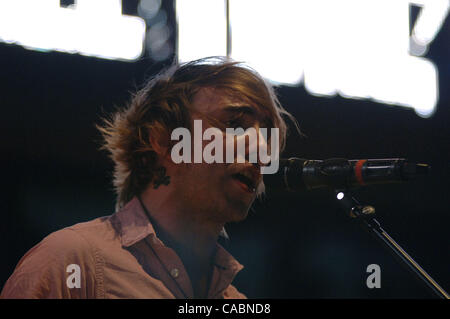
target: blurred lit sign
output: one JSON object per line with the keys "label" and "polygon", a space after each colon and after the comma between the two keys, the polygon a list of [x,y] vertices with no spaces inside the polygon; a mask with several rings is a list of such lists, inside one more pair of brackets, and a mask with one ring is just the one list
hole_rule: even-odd
{"label": "blurred lit sign", "polygon": [[[439,31],[449,11],[449,0],[299,0],[295,1],[283,0],[229,0],[229,14],[232,33],[231,49],[233,59],[246,62],[272,81],[280,84],[297,85],[303,81],[306,89],[312,94],[320,96],[331,96],[338,94],[346,98],[371,99],[378,102],[411,107],[421,116],[428,117],[434,112],[438,99],[438,76],[436,66],[429,60],[419,56],[426,54],[428,47]],[[226,55],[226,18],[224,0],[176,0],[176,7],[179,31],[178,55],[181,62],[211,55]],[[411,5],[422,7],[410,34],[409,10]]]}
{"label": "blurred lit sign", "polygon": [[143,44],[145,33],[145,23],[142,18],[122,15],[122,0],[75,0],[72,6],[66,8],[60,7],[60,0],[0,0],[0,41],[18,44],[30,49],[45,51],[53,50],[109,59],[134,60],[141,56],[143,49]]}

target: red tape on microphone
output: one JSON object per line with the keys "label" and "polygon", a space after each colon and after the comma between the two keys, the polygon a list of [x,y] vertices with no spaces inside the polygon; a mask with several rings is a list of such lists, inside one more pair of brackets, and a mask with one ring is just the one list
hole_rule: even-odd
{"label": "red tape on microphone", "polygon": [[367,160],[358,160],[355,166],[355,174],[357,182],[361,185],[363,185],[365,184],[363,179],[362,172],[362,168],[364,164]]}

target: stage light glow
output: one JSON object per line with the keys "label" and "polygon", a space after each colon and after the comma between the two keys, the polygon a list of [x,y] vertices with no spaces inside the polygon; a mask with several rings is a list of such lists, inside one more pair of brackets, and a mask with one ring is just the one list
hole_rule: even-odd
{"label": "stage light glow", "polygon": [[[421,117],[430,117],[435,110],[438,99],[438,72],[436,66],[428,59],[416,56],[424,54],[441,27],[448,13],[450,0],[339,0],[280,0],[276,2],[265,0],[230,0],[230,21],[232,32],[231,58],[245,62],[276,84],[298,85],[302,82],[309,93],[318,96],[334,96],[338,94],[345,98],[360,99],[370,99],[377,102],[413,108]],[[177,11],[179,22],[178,56],[182,62],[210,55],[226,55],[226,28],[224,24],[225,8],[222,0],[197,1],[177,0]],[[409,5],[420,5],[421,9],[410,37]],[[204,36],[205,30],[221,29],[208,47],[212,35]],[[211,11],[216,19],[205,18]],[[198,12],[206,13],[199,17]],[[222,41],[222,45],[214,41]]]}
{"label": "stage light glow", "polygon": [[171,47],[168,42],[171,32],[168,26],[164,23],[158,23],[153,25],[148,29],[146,37],[146,43],[150,54],[153,60],[158,61],[162,61],[168,58],[173,51]]}
{"label": "stage light glow", "polygon": [[210,0],[177,0],[175,4],[176,8],[178,28],[178,58],[180,62],[190,61],[201,57],[214,56],[218,55],[222,56],[226,55],[226,31],[227,27],[224,1]]}
{"label": "stage light glow", "polygon": [[161,0],[141,0],[138,5],[138,12],[140,16],[147,20],[152,18],[156,16],[156,15],[159,11],[161,6]]}
{"label": "stage light glow", "polygon": [[342,200],[344,197],[344,193],[343,192],[339,192],[337,195],[337,199],[340,200]]}
{"label": "stage light glow", "polygon": [[60,7],[60,0],[2,0],[0,4],[0,41],[18,44],[26,48],[41,51],[48,51],[52,50],[98,57],[107,59],[134,60],[142,55],[145,30],[145,23],[142,18],[122,15],[122,9],[121,0],[76,0],[75,5],[64,8]]}

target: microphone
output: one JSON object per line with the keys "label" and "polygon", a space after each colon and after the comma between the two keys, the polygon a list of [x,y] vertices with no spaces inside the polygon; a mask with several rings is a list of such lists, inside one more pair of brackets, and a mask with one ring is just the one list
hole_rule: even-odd
{"label": "microphone", "polygon": [[350,160],[339,158],[335,158],[323,160],[309,160],[294,157],[287,159],[280,159],[279,171],[276,174],[264,174],[264,182],[267,188],[280,189],[291,191],[299,191],[327,187],[343,190],[349,188],[373,184],[396,183],[410,180],[417,176],[428,174],[430,170],[430,165],[415,163],[403,158],[371,159]]}

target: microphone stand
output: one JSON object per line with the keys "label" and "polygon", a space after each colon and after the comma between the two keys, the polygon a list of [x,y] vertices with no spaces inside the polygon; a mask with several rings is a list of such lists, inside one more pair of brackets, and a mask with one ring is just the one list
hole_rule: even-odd
{"label": "microphone stand", "polygon": [[450,299],[448,293],[428,274],[425,271],[419,264],[412,259],[400,245],[396,243],[392,237],[382,229],[381,225],[375,218],[375,208],[368,205],[362,205],[346,190],[336,190],[336,197],[340,205],[348,215],[349,217],[357,219],[363,227],[387,248],[400,262],[404,266],[413,273],[418,280],[432,291],[434,295],[442,299]]}

